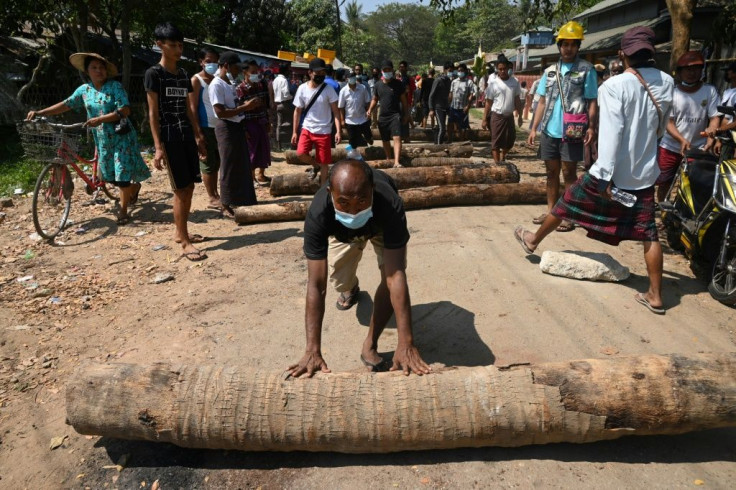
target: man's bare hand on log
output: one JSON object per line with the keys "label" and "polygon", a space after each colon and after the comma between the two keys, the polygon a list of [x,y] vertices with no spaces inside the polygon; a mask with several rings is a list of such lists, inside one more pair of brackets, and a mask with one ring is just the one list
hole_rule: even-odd
{"label": "man's bare hand on log", "polygon": [[288,367],[289,374],[294,377],[298,377],[305,373],[310,379],[314,374],[315,372],[319,371],[323,373],[330,373],[331,371],[328,367],[320,352],[313,352],[307,351],[301,360],[297,363]]}
{"label": "man's bare hand on log", "polygon": [[431,368],[424,362],[415,346],[411,344],[407,345],[403,345],[399,344],[395,351],[393,359],[393,364],[389,371],[403,370],[404,375],[408,376],[412,372],[419,375],[428,374],[431,372]]}

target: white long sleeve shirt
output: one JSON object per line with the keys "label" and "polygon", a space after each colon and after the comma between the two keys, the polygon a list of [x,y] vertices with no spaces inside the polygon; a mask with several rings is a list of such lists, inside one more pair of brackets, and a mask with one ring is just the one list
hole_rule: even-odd
{"label": "white long sleeve shirt", "polygon": [[627,73],[610,78],[598,88],[599,120],[599,136],[598,159],[589,170],[592,176],[604,181],[613,181],[616,186],[622,189],[633,190],[643,189],[653,185],[660,173],[657,161],[658,138],[664,134],[671,111],[674,87],[674,81],[671,76],[655,68],[643,68],[638,70],[647,83],[662,112],[659,120],[657,111],[645,88],[633,74]]}
{"label": "white long sleeve shirt", "polygon": [[289,91],[288,81],[284,75],[278,74],[274,80],[272,84],[274,95],[274,101],[278,104],[293,99],[292,95]]}

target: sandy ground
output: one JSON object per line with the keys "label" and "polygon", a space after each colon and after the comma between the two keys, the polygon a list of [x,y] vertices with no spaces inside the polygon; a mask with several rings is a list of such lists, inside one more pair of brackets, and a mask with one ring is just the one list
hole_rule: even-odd
{"label": "sandy ground", "polygon": [[[303,323],[306,263],[302,253],[302,222],[240,227],[207,209],[202,187],[196,191],[191,230],[210,238],[203,245],[210,258],[197,264],[180,259],[173,240],[171,197],[164,174],[156,171],[129,226],[116,227],[109,206],[81,207],[82,195],[77,191],[68,230],[56,246],[33,241],[29,199],[16,199],[0,230],[0,488],[150,488],[157,479],[161,488],[572,488],[683,488],[701,485],[731,489],[736,478],[736,430],[715,430],[681,436],[632,438],[586,445],[561,444],[510,449],[495,448],[371,455],[250,453],[186,450],[167,445],[81,436],[65,423],[64,385],[81,361],[118,362],[238,363],[266,370],[281,370],[301,357],[304,347]],[[526,258],[512,236],[513,226],[541,213],[545,206],[486,206],[410,211],[409,276],[416,342],[427,362],[461,366],[552,361],[618,355],[734,351],[734,311],[712,300],[683,257],[667,251],[665,258],[664,300],[669,312],[657,317],[633,301],[634,292],[646,290],[647,282],[640,244],[608,246],[586,239],[584,231],[552,234],[540,250],[579,250],[609,253],[632,270],[632,278],[620,284],[582,282],[545,275],[537,268],[538,258]],[[358,357],[371,311],[371,296],[363,292],[358,307],[343,313],[333,307],[337,293],[328,291],[322,350],[332,371],[363,371]],[[520,166],[525,180],[543,177],[543,166],[521,144],[509,159]],[[367,252],[359,268],[362,289],[372,292],[380,280],[372,252]],[[378,349],[389,354],[396,344],[395,329],[388,328]],[[173,273],[175,280],[161,284],[150,283],[158,273]],[[278,158],[270,174],[295,171]],[[110,467],[129,454],[127,467],[120,472]],[[60,448],[49,450],[51,439],[67,436]],[[490,158],[487,145],[477,145],[476,156]],[[266,189],[258,189],[260,200],[270,200]]]}

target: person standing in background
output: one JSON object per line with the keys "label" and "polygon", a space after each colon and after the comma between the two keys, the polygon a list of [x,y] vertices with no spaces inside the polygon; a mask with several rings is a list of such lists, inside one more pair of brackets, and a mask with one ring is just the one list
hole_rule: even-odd
{"label": "person standing in background", "polygon": [[200,168],[203,185],[208,195],[209,202],[207,207],[211,209],[220,210],[220,197],[218,189],[218,183],[220,163],[220,159],[215,132],[217,118],[209,98],[208,88],[218,70],[219,54],[211,48],[202,48],[199,53],[198,59],[202,70],[191,78],[193,91],[189,95],[189,102],[193,113],[197,115],[199,124],[205,139],[207,150],[207,158],[200,161]]}

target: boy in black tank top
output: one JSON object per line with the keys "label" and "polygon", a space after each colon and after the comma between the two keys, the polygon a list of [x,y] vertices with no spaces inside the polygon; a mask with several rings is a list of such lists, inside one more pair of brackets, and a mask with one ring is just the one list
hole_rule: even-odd
{"label": "boy in black tank top", "polygon": [[182,256],[192,261],[204,260],[207,256],[192,244],[201,242],[204,237],[189,234],[187,224],[195,182],[201,182],[199,166],[199,156],[206,157],[206,147],[198,122],[188,103],[188,95],[192,90],[191,82],[185,71],[176,65],[183,52],[183,34],[175,26],[167,22],[156,26],[154,33],[157,46],[161,49],[162,55],[161,61],[146,71],[144,81],[148,102],[149,120],[156,150],[154,158],[154,166],[161,171],[166,166],[174,196],[175,241],[182,246]]}

